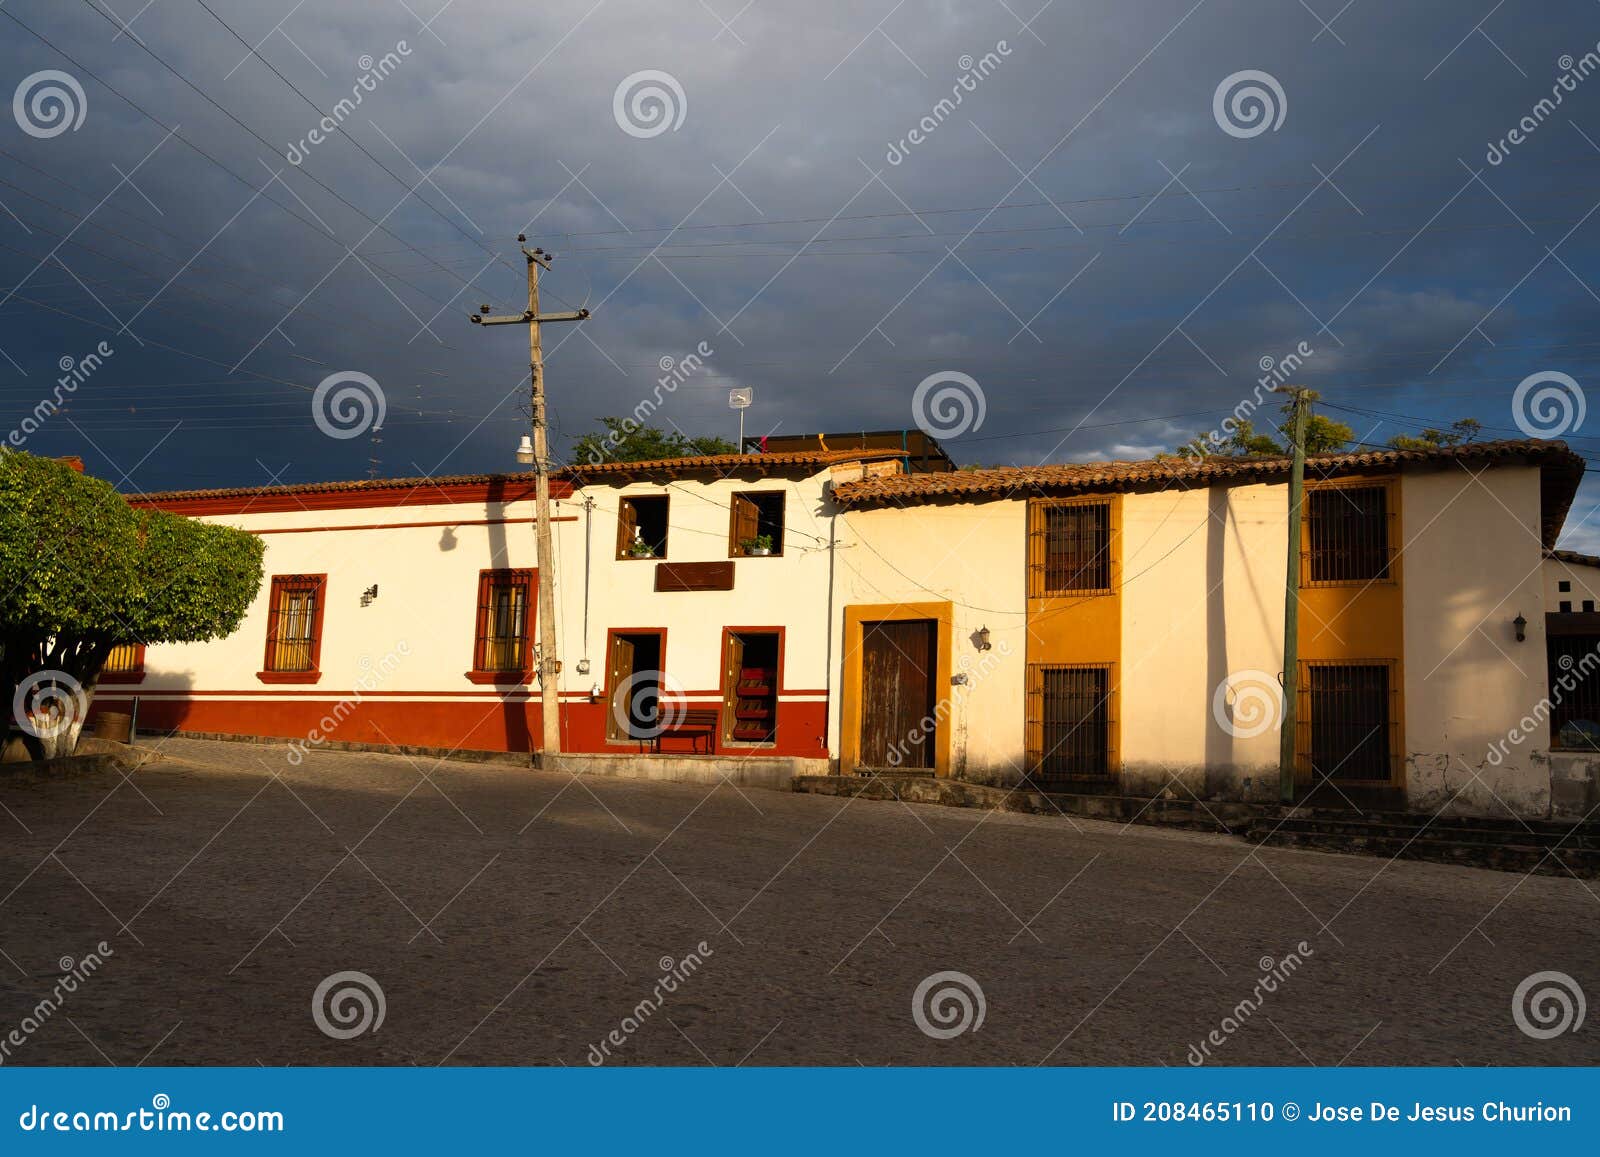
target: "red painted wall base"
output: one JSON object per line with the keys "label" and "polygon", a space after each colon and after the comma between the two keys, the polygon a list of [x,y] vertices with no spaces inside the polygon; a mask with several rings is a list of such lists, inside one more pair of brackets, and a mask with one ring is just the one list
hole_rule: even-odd
{"label": "red painted wall base", "polygon": [[[138,726],[142,732],[191,731],[294,740],[320,736],[321,740],[391,746],[410,746],[457,750],[526,752],[536,750],[536,738],[543,733],[538,699],[501,701],[488,696],[439,701],[397,701],[371,697],[353,704],[348,700],[246,699],[170,699],[139,697]],[[659,743],[660,755],[717,754],[731,758],[766,755],[826,759],[827,704],[819,702],[779,703],[776,742],[767,746],[727,745],[704,733],[666,734]],[[571,753],[654,753],[659,745],[641,742],[613,743],[606,739],[608,705],[577,698],[563,704],[563,748]],[[96,696],[89,715],[91,724],[100,710],[127,711],[133,696],[104,689]]]}

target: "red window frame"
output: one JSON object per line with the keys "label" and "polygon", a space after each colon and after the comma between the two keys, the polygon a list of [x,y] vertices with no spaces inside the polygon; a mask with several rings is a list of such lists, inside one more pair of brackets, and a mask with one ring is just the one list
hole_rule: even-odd
{"label": "red window frame", "polygon": [[[326,574],[273,575],[269,593],[267,634],[263,667],[257,678],[266,683],[315,683],[321,679],[320,654],[326,605]],[[279,670],[280,603],[285,595],[299,592],[311,593],[313,602],[309,637],[305,641],[309,650],[309,669]]]}
{"label": "red window frame", "polygon": [[[102,670],[97,680],[99,684],[141,684],[145,678],[146,645],[142,643],[127,643],[118,646],[130,646],[135,650],[132,667],[119,670],[113,670],[107,667]],[[108,665],[110,660],[108,655]]]}
{"label": "red window frame", "polygon": [[[521,684],[530,682],[533,674],[533,644],[537,614],[537,568],[521,569],[500,568],[481,570],[478,584],[471,670],[465,674],[470,681],[480,684]],[[523,591],[524,620],[522,630],[520,667],[511,668],[491,668],[486,665],[492,640],[489,634],[491,616],[495,609],[490,601],[494,588],[502,586],[520,586]]]}

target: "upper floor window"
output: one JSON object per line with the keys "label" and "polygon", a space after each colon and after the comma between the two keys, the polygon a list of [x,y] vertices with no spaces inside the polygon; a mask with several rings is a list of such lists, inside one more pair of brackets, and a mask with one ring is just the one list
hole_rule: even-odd
{"label": "upper floor window", "polygon": [[530,609],[535,571],[501,569],[480,571],[473,664],[474,672],[486,674],[505,673],[522,674],[531,671],[530,629],[534,618]]}
{"label": "upper floor window", "polygon": [[1109,500],[1038,500],[1029,504],[1029,594],[1035,596],[1109,592],[1112,582],[1113,503]]}
{"label": "upper floor window", "polygon": [[320,647],[324,611],[326,575],[273,576],[270,589],[267,643],[263,675],[287,675],[314,680],[319,674]]}
{"label": "upper floor window", "polygon": [[1309,488],[1306,495],[1306,578],[1309,583],[1332,584],[1384,581],[1390,577],[1390,491],[1385,484],[1368,485],[1334,485]]}
{"label": "upper floor window", "polygon": [[668,556],[668,527],[669,497],[665,495],[632,495],[619,499],[617,559],[643,558],[664,559]]}
{"label": "upper floor window", "polygon": [[783,552],[785,516],[785,493],[781,491],[741,492],[733,495],[731,506],[729,555],[733,557],[751,557],[780,556]]}

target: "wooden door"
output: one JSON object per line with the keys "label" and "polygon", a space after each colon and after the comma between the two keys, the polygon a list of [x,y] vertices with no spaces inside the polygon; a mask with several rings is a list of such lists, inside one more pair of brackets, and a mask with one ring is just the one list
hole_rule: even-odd
{"label": "wooden door", "polygon": [[[634,672],[634,642],[630,639],[621,635],[612,637],[608,666],[608,703],[607,736],[614,740],[625,740],[630,737],[631,729],[627,723],[632,717],[632,700],[634,689],[630,680]],[[617,699],[619,693],[623,698],[620,704]]]}
{"label": "wooden door", "polygon": [[744,664],[744,639],[739,634],[731,633],[727,637],[724,659],[723,681],[724,699],[722,717],[722,739],[725,744],[732,741],[735,727],[740,672]]}
{"label": "wooden door", "polygon": [[932,620],[863,622],[861,705],[860,765],[875,768],[929,769],[934,767],[936,725],[924,726],[933,717],[933,678],[938,624]]}

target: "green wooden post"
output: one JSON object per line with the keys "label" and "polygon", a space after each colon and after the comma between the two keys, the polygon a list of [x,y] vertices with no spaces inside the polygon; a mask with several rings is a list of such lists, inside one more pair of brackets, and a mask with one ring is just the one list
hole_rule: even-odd
{"label": "green wooden post", "polygon": [[1288,522],[1283,664],[1283,705],[1280,744],[1279,794],[1281,802],[1292,803],[1295,795],[1297,722],[1299,593],[1305,441],[1309,404],[1304,388],[1287,387],[1291,397],[1290,431],[1292,460],[1288,490]]}

